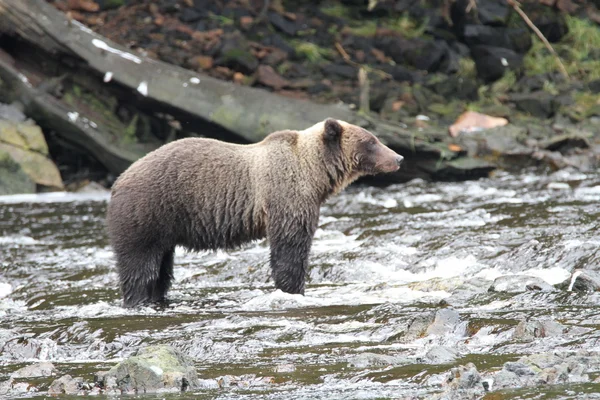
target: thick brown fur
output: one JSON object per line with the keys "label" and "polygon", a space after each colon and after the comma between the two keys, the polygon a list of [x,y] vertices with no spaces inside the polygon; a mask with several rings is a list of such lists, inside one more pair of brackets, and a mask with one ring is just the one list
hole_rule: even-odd
{"label": "thick brown fur", "polygon": [[273,133],[257,144],[237,145],[210,139],[186,138],[165,145],[132,164],[114,184],[107,216],[109,234],[116,258],[125,307],[163,300],[173,278],[173,258],[175,246],[179,245],[192,250],[231,249],[251,240],[267,237],[270,243],[272,276],[277,288],[289,293],[303,293],[311,242],[318,223],[320,205],[331,195],[340,191],[360,176],[398,170],[402,158],[380,142],[368,131],[342,121],[328,119],[304,131],[282,131]]}

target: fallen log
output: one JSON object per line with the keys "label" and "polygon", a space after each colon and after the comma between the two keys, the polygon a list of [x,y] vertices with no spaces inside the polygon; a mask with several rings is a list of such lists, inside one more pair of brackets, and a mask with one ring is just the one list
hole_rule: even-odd
{"label": "fallen log", "polygon": [[[326,105],[284,97],[262,90],[233,84],[133,53],[97,34],[78,22],[70,19],[43,0],[0,0],[0,34],[17,40],[48,59],[52,65],[51,72],[29,59],[29,68],[18,68],[19,60],[25,65],[32,52],[18,51],[14,45],[11,56],[18,60],[14,67],[5,61],[0,63],[0,73],[3,80],[8,83],[13,100],[18,100],[26,104],[26,112],[41,125],[53,129],[66,140],[77,144],[88,151],[110,170],[117,173],[147,151],[160,145],[161,141],[153,141],[143,144],[122,140],[117,123],[110,124],[112,119],[98,120],[87,114],[85,109],[42,90],[35,82],[35,74],[41,75],[40,83],[67,73],[72,81],[96,94],[100,85],[108,87],[119,100],[130,103],[147,118],[155,118],[158,113],[172,115],[186,128],[208,136],[226,137],[243,142],[257,142],[270,132],[285,129],[302,129],[328,117],[340,119],[366,127],[378,135],[381,140],[405,156],[408,167],[401,170],[396,179],[403,180],[418,176],[429,178],[448,173],[446,162],[463,155],[448,149],[447,145],[439,141],[439,131],[433,135],[411,132],[396,124],[384,121],[374,115],[355,112],[343,105]],[[480,161],[475,169],[484,175],[494,167]],[[74,112],[88,119],[73,120]],[[420,161],[425,161],[424,168],[420,168]]]}

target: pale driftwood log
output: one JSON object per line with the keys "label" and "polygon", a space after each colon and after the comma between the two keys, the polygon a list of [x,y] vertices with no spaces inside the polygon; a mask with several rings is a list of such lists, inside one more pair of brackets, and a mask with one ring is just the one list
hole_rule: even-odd
{"label": "pale driftwood log", "polygon": [[[429,143],[426,134],[415,134],[393,123],[380,120],[377,116],[357,113],[342,105],[326,105],[284,97],[262,90],[233,84],[136,54],[97,34],[78,22],[68,20],[65,15],[43,0],[0,0],[0,34],[16,36],[59,59],[66,55],[79,62],[100,79],[110,77],[111,84],[117,84],[129,91],[130,95],[172,111],[186,119],[207,121],[223,128],[249,142],[260,141],[266,134],[283,129],[303,129],[328,117],[340,119],[366,127],[375,133],[388,145],[407,157],[426,158],[428,165],[436,158],[436,169],[444,169],[444,160],[459,156],[445,147]],[[67,115],[69,110],[57,99],[25,84],[20,86],[17,91],[39,114],[52,113],[47,122],[68,140],[80,144],[91,152],[112,171],[119,172],[139,156],[144,149],[123,149],[102,138],[101,129],[91,130],[80,124],[72,124]],[[19,73],[5,64],[0,64],[4,77]],[[425,171],[420,175],[431,175],[431,170]]]}

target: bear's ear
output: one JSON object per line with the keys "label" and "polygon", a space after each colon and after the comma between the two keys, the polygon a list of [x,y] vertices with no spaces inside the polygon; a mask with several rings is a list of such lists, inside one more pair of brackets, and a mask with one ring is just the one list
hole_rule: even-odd
{"label": "bear's ear", "polygon": [[327,118],[324,124],[324,136],[326,140],[338,140],[341,136],[343,129],[340,123],[336,120],[332,118]]}

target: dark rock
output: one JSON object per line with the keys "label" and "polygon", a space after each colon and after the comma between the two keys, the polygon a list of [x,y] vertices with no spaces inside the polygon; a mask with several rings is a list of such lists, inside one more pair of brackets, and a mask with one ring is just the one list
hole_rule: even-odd
{"label": "dark rock", "polygon": [[522,56],[511,50],[503,48],[490,46],[473,46],[471,49],[471,53],[476,65],[478,76],[485,81],[488,82],[494,81],[502,77],[507,70],[513,70],[520,67],[522,63]]}
{"label": "dark rock", "polygon": [[594,271],[588,270],[578,270],[573,273],[571,277],[568,289],[569,291],[586,292],[596,292],[600,291],[600,273]]}
{"label": "dark rock", "polygon": [[251,74],[256,70],[259,64],[258,60],[250,51],[249,45],[240,33],[236,32],[237,33],[230,34],[224,37],[220,53],[220,57],[216,60],[216,64],[237,70],[245,74]]}
{"label": "dark rock", "polygon": [[58,371],[51,362],[41,362],[24,367],[19,369],[11,374],[11,377],[16,378],[39,377],[46,377],[56,375]]}
{"label": "dark rock", "polygon": [[526,112],[535,117],[542,118],[548,118],[554,115],[555,110],[554,97],[553,95],[545,91],[537,91],[530,93],[518,93],[510,96],[510,101],[514,103],[519,110]]}
{"label": "dark rock", "polygon": [[428,86],[436,93],[447,98],[454,98],[462,100],[469,100],[474,101],[478,99],[478,86],[476,81],[472,79],[468,79],[457,75],[447,76],[437,80]]}
{"label": "dark rock", "polygon": [[261,43],[266,46],[275,47],[285,52],[289,56],[293,55],[295,52],[294,48],[285,40],[278,34],[272,34],[263,39]]}
{"label": "dark rock", "polygon": [[470,7],[469,0],[458,0],[453,2],[451,10],[451,17],[455,26],[460,29],[467,24],[481,24],[495,26],[503,26],[507,24],[512,9],[504,2],[492,0],[478,1],[477,7]]}
{"label": "dark rock", "polygon": [[425,358],[433,364],[445,364],[454,362],[458,356],[458,352],[453,348],[445,346],[434,346],[426,353]]}
{"label": "dark rock", "polygon": [[540,278],[532,276],[522,275],[507,275],[496,278],[488,290],[491,292],[502,292],[515,293],[533,290],[553,291],[554,287],[550,285]]}
{"label": "dark rock", "polygon": [[568,32],[568,27],[566,23],[565,15],[558,10],[546,6],[539,3],[527,3],[523,5],[523,9],[535,25],[546,38],[549,42],[554,43],[559,42]]}
{"label": "dark rock", "polygon": [[307,92],[311,94],[316,94],[328,91],[331,89],[329,85],[319,82],[314,85],[307,88]]}
{"label": "dark rock", "polygon": [[548,337],[561,336],[565,330],[564,326],[554,321],[545,319],[547,320],[524,321],[519,322],[513,333],[512,338],[521,341],[532,341],[537,338],[543,338]]}
{"label": "dark rock", "polygon": [[322,69],[325,74],[330,75],[337,76],[349,79],[357,79],[358,73],[358,69],[352,65],[344,64],[326,64]]}
{"label": "dark rock", "polygon": [[558,151],[564,154],[570,150],[576,148],[582,149],[586,149],[591,148],[590,141],[585,137],[580,135],[574,134],[564,134],[555,136],[540,143],[540,147],[552,151]]}
{"label": "dark rock", "polygon": [[297,23],[286,18],[280,14],[275,12],[269,12],[268,15],[269,22],[276,28],[286,34],[290,36],[295,36],[300,29]]}
{"label": "dark rock", "polygon": [[406,39],[398,37],[384,37],[376,40],[376,46],[393,59],[398,64],[409,65],[421,70],[425,70],[429,72],[434,72],[439,69],[448,53],[449,49],[446,43],[440,40],[435,41],[422,39]]}
{"label": "dark rock", "polygon": [[385,65],[381,67],[382,71],[389,73],[395,81],[402,82],[414,82],[419,80],[417,74],[411,70],[403,66],[399,65]]}
{"label": "dark rock", "polygon": [[191,359],[172,347],[164,345],[156,345],[141,349],[133,356],[114,366],[111,370],[97,374],[96,380],[105,388],[124,392],[151,393],[160,390],[167,390],[179,392],[200,387],[199,382],[194,365]]}
{"label": "dark rock", "polygon": [[69,375],[65,375],[58,379],[53,381],[48,389],[48,395],[59,395],[64,394],[71,395],[78,394],[82,390],[83,386],[83,378],[79,377],[74,378]]}
{"label": "dark rock", "polygon": [[190,23],[195,22],[201,19],[205,16],[205,13],[195,8],[191,8],[187,7],[189,8],[184,8],[179,14],[179,18],[182,22],[186,23]]}
{"label": "dark rock", "polygon": [[588,83],[588,88],[592,93],[596,94],[600,93],[600,79],[596,79]]}
{"label": "dark rock", "polygon": [[481,25],[466,25],[464,31],[464,40],[467,45],[471,46],[484,45],[509,49],[522,54],[526,53],[530,49],[532,44],[530,32],[525,29],[514,29],[498,27],[494,27]]}

